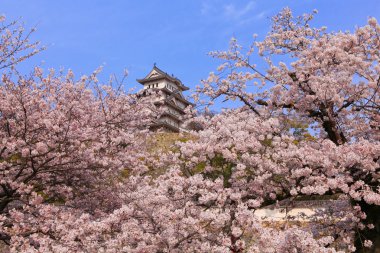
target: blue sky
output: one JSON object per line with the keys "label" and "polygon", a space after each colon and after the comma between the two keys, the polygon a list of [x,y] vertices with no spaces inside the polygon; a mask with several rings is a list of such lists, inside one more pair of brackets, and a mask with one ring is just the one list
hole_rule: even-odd
{"label": "blue sky", "polygon": [[374,0],[258,0],[254,1],[246,0],[233,1],[219,0],[142,0],[138,1],[126,0],[54,0],[0,0],[0,14],[5,14],[8,20],[22,18],[26,27],[38,27],[33,39],[41,41],[48,49],[21,65],[22,71],[29,71],[36,64],[40,64],[44,68],[70,68],[78,75],[89,74],[99,66],[105,66],[100,79],[107,80],[111,73],[121,76],[125,68],[129,69],[128,87],[139,87],[135,79],[146,76],[156,61],[158,67],[180,78],[184,83],[192,88],[199,84],[199,80],[206,78],[209,72],[215,70],[218,62],[206,55],[209,51],[226,49],[230,38],[233,36],[243,43],[248,44],[255,32],[261,38],[267,33],[270,25],[269,17],[279,12],[282,8],[289,6],[297,15],[317,9],[319,13],[313,23],[317,26],[326,26],[331,30],[353,30],[355,26],[365,24],[368,17],[372,16],[380,20],[380,0]]}

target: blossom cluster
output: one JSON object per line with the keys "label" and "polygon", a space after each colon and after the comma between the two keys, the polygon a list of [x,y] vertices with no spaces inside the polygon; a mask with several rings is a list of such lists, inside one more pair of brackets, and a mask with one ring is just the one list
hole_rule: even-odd
{"label": "blossom cluster", "polygon": [[[234,253],[285,252],[352,252],[362,247],[379,247],[375,241],[380,225],[378,212],[380,204],[380,67],[380,27],[375,19],[370,18],[367,25],[356,29],[353,33],[327,32],[326,28],[310,28],[314,13],[295,17],[288,8],[272,18],[272,29],[263,41],[253,43],[245,53],[235,38],[226,52],[217,51],[209,53],[224,63],[197,88],[196,96],[211,104],[218,98],[241,102],[238,108],[225,110],[215,115],[206,113],[194,116],[188,107],[188,124],[197,127],[188,133],[176,135],[178,140],[167,149],[153,143],[158,134],[149,131],[149,124],[160,115],[149,96],[125,93],[111,85],[102,85],[97,78],[98,71],[76,79],[70,70],[67,75],[48,73],[37,67],[30,76],[22,76],[12,68],[2,75],[0,83],[0,207],[0,250],[7,252],[108,252],[230,252]],[[284,203],[294,203],[301,198],[308,199],[329,198],[332,204],[315,211],[302,225],[295,216],[280,222],[269,222],[255,215],[264,208],[279,208]],[[262,68],[251,62],[255,52],[266,61],[267,68]],[[12,36],[4,27],[0,32]]]}

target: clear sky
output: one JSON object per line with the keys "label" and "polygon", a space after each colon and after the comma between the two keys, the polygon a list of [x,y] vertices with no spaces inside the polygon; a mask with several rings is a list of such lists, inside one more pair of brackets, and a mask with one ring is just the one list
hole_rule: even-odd
{"label": "clear sky", "polygon": [[41,41],[48,49],[22,65],[22,71],[27,71],[37,64],[42,64],[43,68],[72,68],[77,75],[89,74],[99,66],[104,64],[104,70],[101,79],[106,80],[111,73],[121,76],[125,67],[130,73],[127,83],[129,87],[139,87],[135,79],[144,77],[150,70],[155,62],[163,70],[178,77],[187,85],[193,88],[214,69],[219,63],[206,55],[209,51],[226,49],[232,36],[247,44],[251,41],[252,34],[256,33],[262,38],[267,32],[270,25],[269,18],[288,5],[297,15],[317,9],[319,13],[313,23],[317,26],[326,26],[331,30],[353,30],[355,26],[365,24],[368,17],[372,16],[380,20],[380,0],[255,0],[238,0],[232,1],[218,0],[81,0],[0,0],[0,14],[4,14],[8,20],[22,18],[26,27],[38,27],[33,39]]}

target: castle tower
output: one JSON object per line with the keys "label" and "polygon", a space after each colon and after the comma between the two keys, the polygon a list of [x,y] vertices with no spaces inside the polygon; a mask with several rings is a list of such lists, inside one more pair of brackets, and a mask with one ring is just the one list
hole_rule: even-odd
{"label": "castle tower", "polygon": [[185,99],[182,92],[188,90],[189,88],[182,84],[182,83],[178,78],[169,75],[154,65],[153,69],[149,73],[147,76],[142,79],[137,79],[138,82],[144,86],[143,89],[144,90],[152,89],[154,91],[162,91],[162,98],[154,102],[156,106],[160,107],[163,113],[161,114],[160,118],[153,123],[152,129],[163,129],[167,131],[176,132],[183,130],[185,130],[181,118],[181,116],[185,114],[184,110],[188,105],[193,106],[193,104]]}

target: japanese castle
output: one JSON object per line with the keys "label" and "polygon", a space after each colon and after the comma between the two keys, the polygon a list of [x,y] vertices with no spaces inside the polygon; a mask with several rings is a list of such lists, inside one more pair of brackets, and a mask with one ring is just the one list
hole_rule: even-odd
{"label": "japanese castle", "polygon": [[138,82],[143,85],[143,94],[147,94],[146,90],[151,89],[154,91],[161,91],[161,95],[160,99],[156,100],[154,103],[162,112],[159,119],[154,121],[150,129],[154,130],[161,129],[165,131],[174,132],[186,131],[185,127],[181,118],[181,116],[185,114],[184,109],[188,106],[192,106],[194,105],[183,96],[182,92],[190,89],[184,85],[180,80],[172,75],[169,75],[165,72],[160,69],[154,64],[154,66],[147,76],[142,79],[137,79]]}

